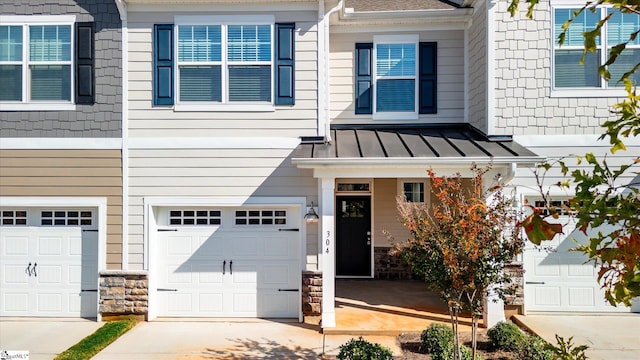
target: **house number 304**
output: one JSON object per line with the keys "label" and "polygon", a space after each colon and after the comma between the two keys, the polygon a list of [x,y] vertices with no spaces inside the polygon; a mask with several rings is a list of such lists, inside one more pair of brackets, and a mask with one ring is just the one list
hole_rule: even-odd
{"label": "house number 304", "polygon": [[331,240],[330,242],[331,233],[332,232],[328,231],[326,233],[326,238],[325,242],[326,248],[325,252],[328,254],[330,252],[329,247]]}

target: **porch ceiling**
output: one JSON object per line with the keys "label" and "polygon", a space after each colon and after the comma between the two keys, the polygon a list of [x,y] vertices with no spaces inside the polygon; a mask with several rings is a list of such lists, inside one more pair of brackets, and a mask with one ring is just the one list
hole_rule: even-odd
{"label": "porch ceiling", "polygon": [[293,161],[300,167],[308,167],[350,165],[423,165],[441,165],[445,164],[465,166],[472,163],[518,164],[533,164],[544,159],[528,149],[513,141],[511,137],[489,138],[467,124],[442,124],[429,126],[368,126],[340,125],[332,126],[331,131],[332,142],[326,143],[303,140],[294,153]]}

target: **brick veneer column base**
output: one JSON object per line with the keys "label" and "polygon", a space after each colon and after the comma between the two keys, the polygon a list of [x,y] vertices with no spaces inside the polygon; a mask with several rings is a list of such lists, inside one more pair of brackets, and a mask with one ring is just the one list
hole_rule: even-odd
{"label": "brick veneer column base", "polygon": [[132,315],[137,318],[143,317],[146,319],[148,312],[148,276],[147,272],[139,271],[104,271],[100,273],[99,286],[99,311],[104,321],[125,316]]}
{"label": "brick veneer column base", "polygon": [[303,315],[308,316],[316,316],[321,315],[322,303],[322,272],[316,271],[302,271],[302,307]]}

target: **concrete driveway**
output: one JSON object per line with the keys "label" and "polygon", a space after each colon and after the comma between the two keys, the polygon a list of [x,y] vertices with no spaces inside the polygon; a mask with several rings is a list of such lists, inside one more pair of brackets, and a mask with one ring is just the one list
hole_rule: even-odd
{"label": "concrete driveway", "polygon": [[9,350],[13,351],[28,350],[31,360],[50,360],[102,326],[103,324],[95,321],[82,319],[40,318],[0,318],[0,350]]}
{"label": "concrete driveway", "polygon": [[[291,322],[256,320],[201,321],[195,320],[176,319],[140,323],[93,358],[94,360],[115,359],[276,359],[318,359],[323,353],[336,355],[339,347],[353,337],[345,335],[327,335],[326,338],[308,325]],[[397,345],[395,336],[363,336],[370,341],[380,343],[392,349],[396,355],[401,353]]]}
{"label": "concrete driveway", "polygon": [[627,313],[610,315],[560,314],[530,315],[524,316],[518,315],[513,318],[515,322],[529,329],[540,336],[548,342],[556,344],[555,333],[561,336],[566,340],[573,335],[573,343],[579,345],[588,345],[587,355],[590,360],[635,360],[640,359],[640,314]]}

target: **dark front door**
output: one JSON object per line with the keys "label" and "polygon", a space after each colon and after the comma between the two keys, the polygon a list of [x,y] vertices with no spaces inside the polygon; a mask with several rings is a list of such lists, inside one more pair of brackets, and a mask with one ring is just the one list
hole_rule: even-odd
{"label": "dark front door", "polygon": [[336,275],[341,276],[371,276],[371,198],[368,196],[337,196],[336,201]]}

